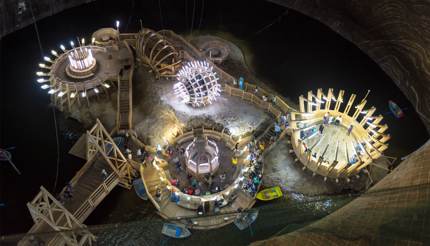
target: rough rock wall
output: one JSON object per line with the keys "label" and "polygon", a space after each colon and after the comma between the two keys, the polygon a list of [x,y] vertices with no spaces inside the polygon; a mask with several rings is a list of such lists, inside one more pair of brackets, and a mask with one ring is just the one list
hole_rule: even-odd
{"label": "rough rock wall", "polygon": [[33,13],[35,19],[38,20],[57,13],[63,10],[80,5],[86,3],[91,2],[96,0],[0,0],[0,38],[7,34],[33,23]]}
{"label": "rough rock wall", "polygon": [[427,143],[399,165],[396,169],[364,194],[350,203],[319,221],[297,231],[270,239],[254,243],[254,245],[430,245],[430,140]]}
{"label": "rough rock wall", "polygon": [[356,45],[371,57],[394,81],[412,103],[426,126],[430,131],[430,0],[424,0],[295,0],[267,0],[298,11],[322,22]]}

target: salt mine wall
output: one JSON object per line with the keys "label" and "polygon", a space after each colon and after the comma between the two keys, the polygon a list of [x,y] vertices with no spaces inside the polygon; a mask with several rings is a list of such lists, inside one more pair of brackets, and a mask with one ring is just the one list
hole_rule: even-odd
{"label": "salt mine wall", "polygon": [[0,38],[12,32],[22,28],[28,25],[33,23],[33,13],[36,20],[37,20],[53,15],[66,9],[80,5],[86,3],[94,1],[95,0],[0,0]]}
{"label": "salt mine wall", "polygon": [[294,0],[268,0],[272,2],[293,9],[318,20],[328,26],[333,30],[356,45],[367,54],[387,73],[413,104],[428,130],[430,130],[430,15],[430,2],[425,0],[350,0],[346,1],[332,0],[308,0],[304,1]]}

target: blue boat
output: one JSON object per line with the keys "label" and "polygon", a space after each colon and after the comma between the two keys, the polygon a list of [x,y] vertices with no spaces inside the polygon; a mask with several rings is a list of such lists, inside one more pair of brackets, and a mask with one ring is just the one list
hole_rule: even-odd
{"label": "blue boat", "polygon": [[191,234],[191,233],[184,225],[180,225],[171,223],[164,223],[163,226],[162,230],[162,234],[163,234],[170,237],[178,239],[183,238],[189,237]]}
{"label": "blue boat", "polygon": [[133,186],[136,193],[140,198],[144,200],[148,200],[148,198],[145,187],[141,178],[138,178],[133,181]]}
{"label": "blue boat", "polygon": [[394,101],[390,100],[389,99],[388,104],[389,108],[392,114],[397,118],[402,118],[404,117],[404,113],[403,111]]}

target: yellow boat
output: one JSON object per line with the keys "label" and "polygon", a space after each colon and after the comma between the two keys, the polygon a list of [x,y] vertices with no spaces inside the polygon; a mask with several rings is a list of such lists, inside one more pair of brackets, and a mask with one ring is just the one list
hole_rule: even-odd
{"label": "yellow boat", "polygon": [[267,201],[273,200],[279,198],[283,196],[283,194],[280,187],[278,186],[274,186],[276,187],[267,188],[257,193],[256,197],[258,200]]}

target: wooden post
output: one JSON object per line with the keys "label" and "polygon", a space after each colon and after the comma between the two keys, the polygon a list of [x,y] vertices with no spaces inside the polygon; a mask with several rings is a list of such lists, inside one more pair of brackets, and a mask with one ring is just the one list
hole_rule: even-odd
{"label": "wooden post", "polygon": [[320,110],[321,109],[322,99],[322,94],[323,96],[322,90],[320,87],[317,91],[317,99],[318,99],[317,101],[317,105],[316,110]]}
{"label": "wooden post", "polygon": [[342,104],[343,100],[344,92],[345,92],[344,90],[340,90],[336,103],[335,108],[334,110],[337,111],[339,111],[340,105]]}
{"label": "wooden post", "polygon": [[301,113],[304,113],[305,111],[304,101],[304,97],[302,94],[299,98],[299,109]]}
{"label": "wooden post", "polygon": [[354,101],[356,97],[355,93],[354,95],[353,93],[350,97],[348,102],[345,108],[344,113],[344,114],[348,115],[351,107],[352,107]]}
{"label": "wooden post", "polygon": [[308,91],[307,102],[307,112],[311,113],[313,110],[313,95],[312,91]]}
{"label": "wooden post", "polygon": [[333,95],[333,89],[331,88],[329,88],[327,96],[327,98],[325,106],[326,106],[325,109],[326,110],[330,110],[331,102]]}

